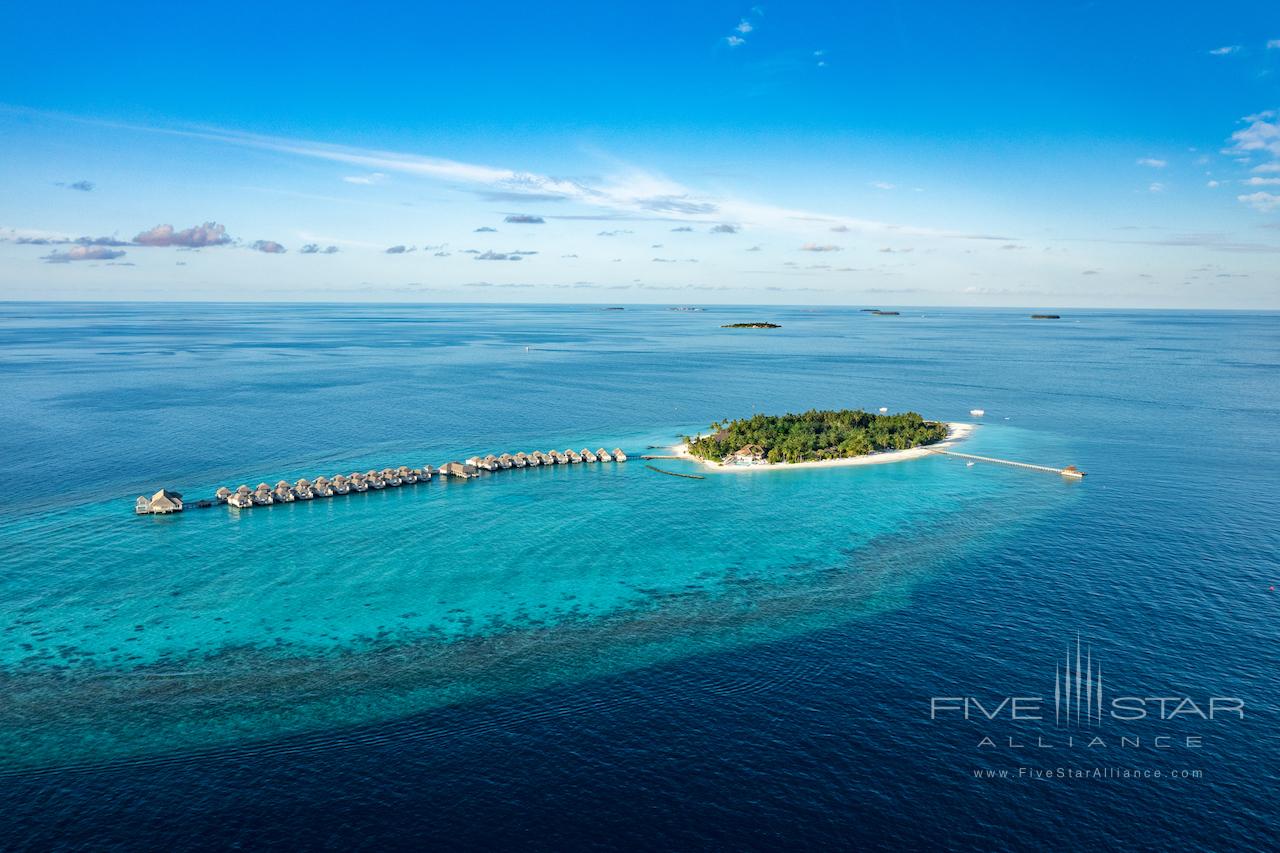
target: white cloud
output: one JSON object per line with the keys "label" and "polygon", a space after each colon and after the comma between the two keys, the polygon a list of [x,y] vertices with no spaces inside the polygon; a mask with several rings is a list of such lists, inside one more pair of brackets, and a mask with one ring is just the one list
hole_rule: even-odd
{"label": "white cloud", "polygon": [[1247,204],[1259,211],[1265,213],[1280,209],[1280,195],[1262,191],[1258,191],[1250,194],[1237,196],[1237,200]]}
{"label": "white cloud", "polygon": [[1212,188],[1216,188],[1220,186],[1220,182],[1216,180],[1209,180],[1206,184],[1207,187]]}
{"label": "white cloud", "polygon": [[725,38],[726,43],[731,47],[737,47],[746,43],[746,40],[736,35],[730,35]]}
{"label": "white cloud", "polygon": [[1245,183],[1250,186],[1275,186],[1280,185],[1280,177],[1271,178],[1267,178],[1256,176],[1251,176]]}
{"label": "white cloud", "polygon": [[1152,193],[1162,193],[1166,188],[1165,184],[1161,182],[1153,182],[1148,186],[1148,191]]}
{"label": "white cloud", "polygon": [[1267,152],[1280,158],[1280,122],[1275,111],[1270,110],[1246,117],[1242,121],[1249,122],[1248,126],[1231,134],[1233,145],[1224,153],[1233,154],[1251,154],[1257,152]]}
{"label": "white cloud", "polygon": [[1272,162],[1258,165],[1251,170],[1259,173],[1280,172],[1280,162]]}
{"label": "white cloud", "polygon": [[385,174],[378,172],[374,172],[367,175],[357,176],[347,176],[343,177],[343,181],[353,184],[362,185],[370,185],[382,182],[386,178]]}
{"label": "white cloud", "polygon": [[739,24],[735,28],[735,30],[740,33],[745,34],[752,32],[754,28],[752,24],[747,19],[742,19]]}
{"label": "white cloud", "polygon": [[1213,49],[1208,51],[1210,55],[1219,56],[1224,56],[1234,54],[1241,50],[1241,45],[1229,45]]}
{"label": "white cloud", "polygon": [[876,181],[869,184],[874,188],[887,191],[895,189],[896,185],[892,183],[881,181]]}
{"label": "white cloud", "polygon": [[1140,158],[1136,161],[1137,165],[1145,166],[1155,168],[1164,168],[1168,165],[1166,160],[1148,157]]}
{"label": "white cloud", "polygon": [[1267,41],[1266,46],[1267,49],[1280,49],[1280,39],[1272,39]]}

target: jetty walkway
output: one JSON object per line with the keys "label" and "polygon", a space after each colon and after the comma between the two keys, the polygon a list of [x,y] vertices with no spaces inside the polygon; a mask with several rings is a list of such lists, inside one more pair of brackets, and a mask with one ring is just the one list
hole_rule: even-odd
{"label": "jetty walkway", "polygon": [[1084,477],[1085,473],[1072,464],[1062,468],[1052,467],[956,452],[936,449],[928,449],[932,453],[970,460],[1003,465],[1050,473],[1058,474],[1065,477],[1079,479]]}
{"label": "jetty walkway", "polygon": [[[196,501],[193,505],[204,509],[221,503],[238,510],[277,504],[328,498],[340,495],[429,482],[436,475],[464,480],[507,469],[588,463],[627,462],[626,452],[616,448],[611,452],[602,447],[596,450],[535,451],[470,457],[463,462],[449,461],[434,469],[429,465],[412,468],[408,466],[318,477],[314,479],[302,478],[292,483],[282,479],[273,487],[263,481],[254,490],[244,484],[233,490],[224,486],[217,490],[213,498]],[[150,498],[138,496],[134,513],[141,515],[182,512],[186,506],[181,493],[162,488]]]}

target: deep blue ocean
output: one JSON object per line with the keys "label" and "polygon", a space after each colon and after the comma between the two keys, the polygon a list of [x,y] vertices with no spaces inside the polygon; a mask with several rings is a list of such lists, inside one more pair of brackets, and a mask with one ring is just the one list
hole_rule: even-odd
{"label": "deep blue ocean", "polygon": [[[285,849],[1048,849],[1275,850],[1280,789],[1280,487],[1280,313],[1063,311],[1060,321],[1032,321],[1024,310],[905,309],[884,318],[845,308],[720,307],[688,312],[643,306],[52,304],[0,303],[0,454],[9,473],[0,492],[0,849]],[[980,425],[957,451],[1086,470],[1085,480],[936,456],[858,468],[705,473],[703,481],[658,475],[637,458],[721,419],[767,412],[880,407]],[[166,486],[195,501],[218,488],[500,453],[603,446],[628,450],[629,463],[527,470],[242,511],[220,506],[167,517],[135,517],[134,498]],[[1106,698],[1138,697],[1145,717],[1063,721],[1055,691],[1078,643]],[[1039,713],[1012,720],[1008,697],[1039,698]],[[729,330],[722,323],[779,322],[779,330]],[[1244,705],[1206,718],[1213,696]]]}

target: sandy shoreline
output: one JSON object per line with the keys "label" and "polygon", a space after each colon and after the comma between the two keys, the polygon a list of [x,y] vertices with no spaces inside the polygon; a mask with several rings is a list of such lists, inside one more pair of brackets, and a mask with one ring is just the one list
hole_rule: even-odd
{"label": "sandy shoreline", "polygon": [[947,438],[940,442],[923,447],[875,453],[857,457],[796,463],[759,463],[747,465],[734,465],[700,459],[690,454],[686,445],[682,443],[671,448],[672,452],[678,457],[718,471],[742,472],[757,471],[769,471],[883,464],[910,460],[928,455],[931,449],[945,449],[969,436],[976,427],[973,423],[949,422]]}

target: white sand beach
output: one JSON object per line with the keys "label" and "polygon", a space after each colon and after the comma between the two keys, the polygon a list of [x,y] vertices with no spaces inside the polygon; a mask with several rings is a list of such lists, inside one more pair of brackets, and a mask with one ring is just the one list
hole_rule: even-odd
{"label": "white sand beach", "polygon": [[949,422],[947,438],[940,442],[923,447],[912,448],[904,450],[886,451],[855,457],[794,463],[778,463],[728,464],[700,459],[689,453],[687,445],[682,443],[671,448],[674,455],[718,471],[739,472],[770,470],[791,470],[883,464],[904,461],[927,456],[931,450],[948,448],[968,437],[977,426],[971,423]]}

